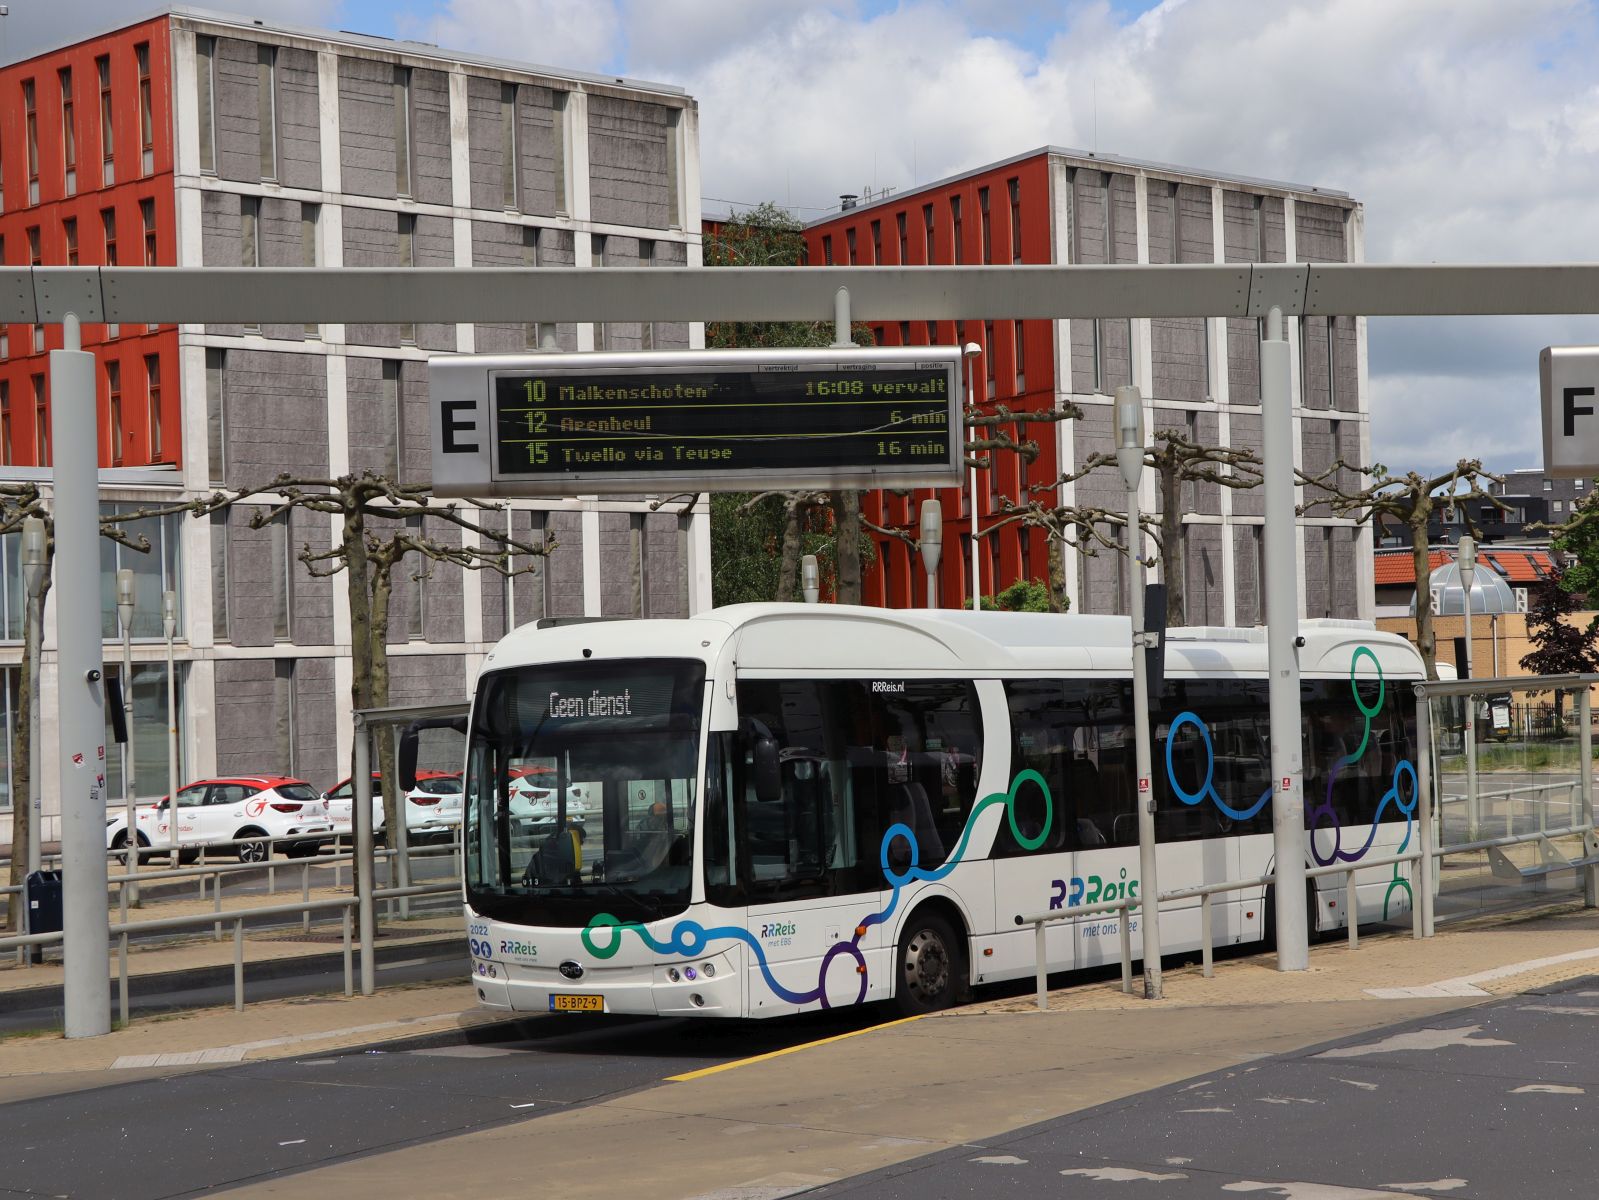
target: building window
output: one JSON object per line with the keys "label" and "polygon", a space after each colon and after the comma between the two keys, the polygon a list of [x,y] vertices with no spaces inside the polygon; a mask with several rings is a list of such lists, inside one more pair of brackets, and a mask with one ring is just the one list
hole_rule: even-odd
{"label": "building window", "polygon": [[36,374],[31,377],[34,409],[34,433],[35,465],[44,466],[51,465],[52,458],[50,448],[46,384],[45,375]]}
{"label": "building window", "polygon": [[381,460],[380,469],[386,478],[392,481],[399,481],[404,442],[403,425],[404,402],[402,364],[396,360],[383,360],[382,365],[382,399],[380,413]]}
{"label": "building window", "polygon": [[[101,610],[103,635],[108,638],[120,637],[114,582],[116,570],[126,568],[134,572],[136,609],[131,633],[134,638],[154,640],[163,636],[161,595],[164,590],[180,591],[178,636],[182,636],[181,551],[183,524],[188,518],[182,515],[168,515],[125,522],[124,529],[135,539],[141,535],[149,541],[150,550],[143,552],[101,538]],[[99,505],[100,516],[114,516],[138,510],[142,503],[106,501]],[[164,668],[163,664],[156,678],[160,681],[164,708]],[[165,759],[165,748],[163,744],[160,758]]]}
{"label": "building window", "polygon": [[15,465],[13,444],[9,381],[0,380],[0,461],[7,465]]}
{"label": "building window", "polygon": [[518,95],[517,85],[502,81],[500,106],[501,131],[502,202],[506,210],[515,211],[519,209],[519,163],[517,107]]}
{"label": "building window", "polygon": [[31,80],[24,80],[22,86],[24,105],[28,180],[29,178],[29,204],[39,203],[39,186],[38,182],[39,166],[35,83]]}
{"label": "building window", "polygon": [[986,264],[992,262],[992,242],[991,219],[988,187],[979,188],[978,194],[980,213],[981,261]]}
{"label": "building window", "polygon": [[102,176],[102,186],[108,186],[114,182],[114,110],[112,101],[110,56],[96,58],[96,68],[99,85]]}
{"label": "building window", "polygon": [[151,198],[140,200],[140,206],[144,243],[144,266],[159,266],[156,220],[155,200]]}
{"label": "building window", "polygon": [[995,398],[996,360],[994,330],[993,321],[984,321],[983,355],[986,375],[985,399],[991,400]]}
{"label": "building window", "polygon": [[277,94],[276,47],[268,45],[257,45],[257,93],[260,177],[264,181],[274,181],[278,178],[277,165],[277,127],[278,117]]}
{"label": "building window", "polygon": [[145,365],[148,424],[148,442],[150,461],[155,462],[163,461],[164,456],[161,393],[160,361],[158,355],[146,355],[144,361]]}
{"label": "building window", "polygon": [[[321,205],[302,202],[300,209],[300,263],[302,267],[313,268],[317,266],[319,261],[318,246],[318,231]],[[304,325],[304,332],[307,338],[315,339],[320,336],[320,328],[316,322],[309,322]]]}
{"label": "building window", "polygon": [[896,216],[898,248],[898,263],[903,266],[908,260],[907,214],[902,210]]}
{"label": "building window", "polygon": [[1573,481],[1574,485],[1574,490],[1579,493],[1584,492],[1586,482],[1584,479],[1578,478]]}
{"label": "building window", "polygon": [[268,524],[271,541],[271,572],[273,580],[273,635],[275,640],[284,641],[292,637],[293,581],[295,566],[295,556],[288,512],[284,512],[273,518]]}
{"label": "building window", "polygon": [[[411,268],[416,266],[415,245],[416,218],[414,214],[400,213],[397,220],[397,243],[399,266],[406,268]],[[399,339],[402,344],[416,344],[416,326],[410,322],[399,326]]]}
{"label": "building window", "polygon": [[275,659],[274,664],[274,724],[276,759],[291,776],[297,773],[294,661],[290,659]]}
{"label": "building window", "polygon": [[72,76],[70,68],[63,68],[58,73],[61,98],[61,112],[63,145],[64,187],[67,196],[76,194],[76,135],[72,86]]}
{"label": "building window", "polygon": [[[261,245],[260,222],[261,201],[259,197],[249,196],[240,196],[240,265],[249,269],[261,266]],[[248,322],[242,327],[245,333],[260,333],[260,325],[256,322]]]}
{"label": "building window", "polygon": [[229,641],[229,597],[228,510],[211,513],[209,523],[211,556],[212,620],[213,637],[219,641]]}
{"label": "building window", "polygon": [[1552,480],[1548,478],[1544,478],[1542,481],[1542,487],[1543,491],[1548,492],[1552,491]]}
{"label": "building window", "polygon": [[950,201],[950,208],[952,219],[952,234],[953,240],[952,255],[954,265],[961,265],[963,261],[963,227],[962,204],[960,196],[951,196]]}
{"label": "building window", "polygon": [[824,265],[830,266],[833,265],[833,254],[832,239],[831,235],[824,235],[822,239],[822,244]]}
{"label": "building window", "polygon": [[847,259],[848,265],[854,266],[858,264],[857,249],[857,237],[856,230],[852,227],[846,230]]}
{"label": "building window", "polygon": [[570,208],[567,193],[566,149],[567,143],[567,133],[566,126],[568,110],[569,92],[561,91],[555,93],[552,120],[552,155],[554,174],[554,195],[556,211],[562,214],[568,213]]}
{"label": "building window", "polygon": [[[42,265],[41,227],[34,226],[26,229],[30,265],[37,267]],[[44,352],[45,347],[45,333],[43,324],[33,324],[31,328],[31,348],[34,353]]]}
{"label": "building window", "polygon": [[66,261],[69,266],[79,266],[78,229],[78,220],[74,217],[63,219],[63,233],[66,250]]}
{"label": "building window", "polygon": [[200,36],[196,38],[196,85],[198,109],[199,165],[202,173],[214,174],[216,169],[215,126],[215,41],[214,37]]}
{"label": "building window", "polygon": [[666,135],[668,198],[668,220],[670,228],[679,229],[683,227],[680,172],[681,155],[679,146],[682,112],[672,108],[667,115]]}
{"label": "building window", "polygon": [[209,348],[206,351],[206,407],[209,478],[211,483],[220,485],[226,482],[226,458],[225,368],[226,350]]}
{"label": "building window", "polygon": [[[605,235],[595,234],[591,236],[591,265],[596,268],[604,268],[606,264],[607,239]],[[607,324],[603,322],[596,322],[594,326],[595,350],[607,350],[609,339]]]}
{"label": "building window", "polygon": [[147,175],[153,173],[153,137],[152,84],[150,66],[150,50],[148,42],[135,46],[138,74],[140,117],[141,173]]}
{"label": "building window", "polygon": [[911,345],[911,330],[909,321],[901,321],[898,328],[899,332],[899,345]]}
{"label": "building window", "polygon": [[114,209],[109,208],[101,210],[104,255],[103,259],[106,266],[118,266],[117,247],[116,213]]}
{"label": "building window", "polygon": [[124,426],[120,370],[120,363],[109,360],[106,364],[106,373],[108,393],[107,439],[113,465],[122,465],[124,458]]}
{"label": "building window", "polygon": [[[416,641],[425,640],[427,567],[425,563],[423,568],[412,573],[406,595],[407,640]],[[424,537],[424,525],[422,516],[411,516],[404,519],[409,537],[419,541]]]}
{"label": "building window", "polygon": [[409,68],[395,66],[392,86],[394,109],[395,176],[397,197],[410,197],[412,193],[411,152],[411,73]]}
{"label": "building window", "polygon": [[[538,227],[524,226],[521,231],[522,247],[522,261],[525,268],[534,269],[540,266],[541,231]],[[540,322],[525,322],[524,327],[524,339],[526,347],[530,349],[541,349],[545,332]]]}
{"label": "building window", "polygon": [[870,225],[873,254],[873,265],[882,264],[882,253],[881,220],[873,220]]}
{"label": "building window", "polygon": [[[656,242],[650,239],[639,239],[639,267],[648,268],[655,266]],[[640,348],[644,351],[653,351],[655,347],[655,327],[653,322],[645,321],[640,325]]]}
{"label": "building window", "polygon": [[926,203],[923,207],[924,246],[924,263],[931,264],[935,262],[935,229],[934,206]]}
{"label": "building window", "polygon": [[1026,369],[1024,323],[1020,319],[1013,322],[1013,339],[1016,377],[1016,394],[1021,395],[1026,393]]}
{"label": "building window", "polygon": [[1021,220],[1019,196],[1019,179],[1013,178],[1007,181],[1009,204],[1011,251],[1011,263],[1016,264],[1022,262],[1021,231]]}

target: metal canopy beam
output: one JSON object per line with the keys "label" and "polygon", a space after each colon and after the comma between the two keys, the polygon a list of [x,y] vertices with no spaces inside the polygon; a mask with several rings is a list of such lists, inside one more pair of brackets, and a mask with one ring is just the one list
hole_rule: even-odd
{"label": "metal canopy beam", "polygon": [[371,268],[13,268],[0,270],[0,322],[57,322],[69,311],[88,321],[139,323],[456,322],[642,320],[818,320],[832,312],[838,287],[847,287],[856,320],[1063,317],[1250,317],[1277,307],[1286,315],[1428,316],[1599,313],[1599,264],[1522,265],[1204,264],[1198,265],[578,269],[564,268],[375,269]]}

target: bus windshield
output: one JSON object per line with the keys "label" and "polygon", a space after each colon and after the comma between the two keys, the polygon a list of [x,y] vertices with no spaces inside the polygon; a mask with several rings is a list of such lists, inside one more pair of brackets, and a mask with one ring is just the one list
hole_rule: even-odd
{"label": "bus windshield", "polygon": [[602,911],[624,920],[652,920],[682,911],[689,904],[704,672],[701,662],[635,659],[626,663],[588,662],[512,669],[483,675],[470,733],[466,782],[466,873],[469,904],[480,914],[527,925],[580,926]]}

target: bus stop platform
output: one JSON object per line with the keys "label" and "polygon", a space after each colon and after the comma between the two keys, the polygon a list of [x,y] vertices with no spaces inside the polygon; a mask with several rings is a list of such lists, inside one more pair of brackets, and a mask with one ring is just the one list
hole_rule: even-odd
{"label": "bus stop platform", "polygon": [[[1599,912],[1567,903],[1517,915],[1459,922],[1420,942],[1403,933],[1367,936],[1353,952],[1344,941],[1312,947],[1309,971],[1279,974],[1268,955],[1223,959],[1209,980],[1194,966],[1166,970],[1166,999],[1153,1003],[1121,992],[1115,979],[1052,991],[1049,1011],[1038,1012],[1030,991],[980,994],[978,1004],[922,1018],[892,1020],[669,1076],[583,1103],[543,1104],[487,1128],[322,1160],[241,1187],[241,1197],[294,1196],[329,1190],[353,1198],[416,1194],[459,1196],[493,1194],[506,1183],[506,1169],[536,1145],[541,1192],[575,1198],[638,1194],[722,1200],[766,1200],[812,1190],[848,1191],[859,1176],[882,1181],[936,1157],[1020,1169],[1021,1156],[992,1152],[1023,1130],[1046,1130],[1150,1093],[1242,1077],[1280,1056],[1421,1022],[1415,1047],[1469,1045],[1481,1023],[1468,1010],[1560,988],[1599,972]],[[371,998],[318,997],[139,1021],[106,1037],[68,1042],[54,1035],[0,1041],[0,1103],[159,1075],[415,1039],[419,1034],[458,1035],[462,1052],[488,1052],[482,1027],[508,1019],[474,1008],[471,986],[465,983],[387,990]],[[1528,1061],[1515,1064],[1523,1092],[1572,1093],[1568,1083],[1537,1081],[1544,1074],[1577,1069]],[[1258,1097],[1257,1113],[1288,1112],[1311,1098],[1287,1094]],[[1342,1073],[1355,1102],[1366,1103],[1364,1073],[1353,1063]],[[1370,1194],[1450,1194],[1441,1177],[1427,1188]],[[1197,1098],[1182,1112],[1221,1113],[1223,1108]],[[925,1200],[941,1195],[923,1175],[918,1194]],[[540,1062],[530,1054],[519,1069],[537,1072]],[[1121,1105],[1124,1124],[1139,1109]]]}

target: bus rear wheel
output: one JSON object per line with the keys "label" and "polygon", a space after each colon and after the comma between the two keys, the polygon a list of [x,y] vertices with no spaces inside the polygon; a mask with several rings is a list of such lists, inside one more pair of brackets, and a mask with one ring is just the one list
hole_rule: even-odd
{"label": "bus rear wheel", "polygon": [[895,1004],[904,1015],[918,1015],[950,1007],[965,988],[965,962],[957,935],[947,920],[936,912],[914,914],[903,929],[896,956]]}

